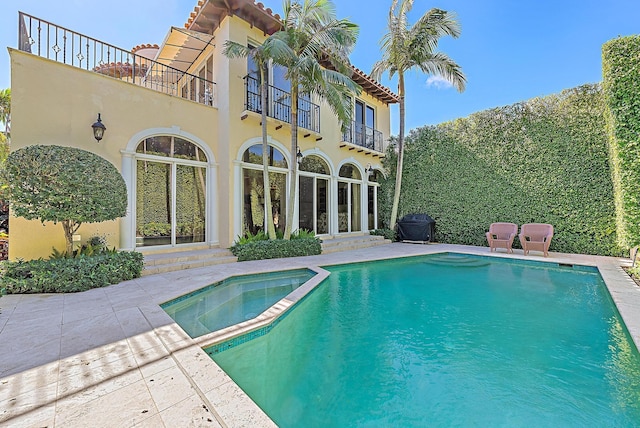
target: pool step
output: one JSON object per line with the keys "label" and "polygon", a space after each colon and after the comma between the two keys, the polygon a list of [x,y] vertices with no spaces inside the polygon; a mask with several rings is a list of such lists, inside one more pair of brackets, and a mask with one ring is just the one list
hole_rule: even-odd
{"label": "pool step", "polygon": [[425,259],[424,263],[445,266],[468,267],[479,267],[488,265],[490,262],[484,258],[480,257],[469,256],[453,254],[442,254],[440,255],[431,256]]}
{"label": "pool step", "polygon": [[237,258],[227,249],[213,248],[215,249],[208,249],[167,253],[145,254],[143,276],[169,272],[186,269],[236,262]]}
{"label": "pool step", "polygon": [[323,238],[322,247],[322,252],[323,254],[343,251],[354,250],[373,247],[375,246],[388,244],[392,242],[381,236],[370,235],[365,235],[334,238]]}

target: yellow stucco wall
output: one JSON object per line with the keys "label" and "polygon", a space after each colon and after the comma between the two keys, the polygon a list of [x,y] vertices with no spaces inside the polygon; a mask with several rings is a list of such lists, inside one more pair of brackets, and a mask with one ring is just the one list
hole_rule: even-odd
{"label": "yellow stucco wall", "polygon": [[[261,31],[237,17],[226,17],[215,33],[216,44],[208,47],[189,71],[196,75],[209,56],[213,55],[213,79],[216,83],[215,107],[206,106],[77,68],[55,62],[10,48],[12,79],[12,151],[31,144],[55,144],[85,149],[105,158],[126,176],[123,150],[136,144],[142,134],[149,136],[154,129],[171,129],[192,135],[208,146],[215,158],[215,198],[216,210],[213,220],[219,246],[228,247],[235,238],[234,224],[242,213],[236,202],[242,183],[237,178],[239,151],[247,142],[261,138],[260,117],[253,113],[243,120],[245,97],[244,77],[247,73],[246,59],[228,59],[222,53],[224,41],[230,39],[240,43],[261,42],[265,37]],[[358,165],[363,169],[369,165],[376,169],[381,169],[381,158],[339,146],[342,136],[338,122],[326,103],[320,103],[321,140],[316,140],[317,135],[303,136],[308,132],[300,128],[298,144],[304,153],[321,152],[329,159],[335,176],[339,165],[347,160]],[[63,226],[48,224],[11,217],[10,259],[48,257],[53,247],[64,249]],[[107,236],[110,246],[123,247],[123,219],[108,222],[83,225],[79,232],[83,241],[96,234]],[[390,115],[389,106],[363,92],[358,98],[375,108],[376,116],[375,128],[382,132],[385,142],[390,136]],[[268,120],[268,133],[274,144],[290,148],[290,125]],[[95,121],[99,112],[107,129],[104,138],[99,144],[94,140],[90,125]]]}
{"label": "yellow stucco wall", "polygon": [[[110,161],[117,169],[121,170],[123,150],[134,135],[145,129],[178,127],[205,140],[216,154],[217,146],[217,109],[209,107],[66,65],[58,63],[16,50],[10,49],[12,86],[12,151],[28,145],[38,144],[70,146],[88,150]],[[10,259],[21,258],[28,259],[49,256],[53,247],[64,249],[64,239],[61,225],[43,225],[38,221],[29,221],[13,217],[10,220]],[[84,241],[94,234],[103,234],[107,236],[110,246],[120,247],[119,220],[99,224],[95,223],[83,225],[79,231]],[[93,136],[91,124],[96,121],[97,113],[101,113],[103,122],[107,128],[103,140],[97,143]]]}

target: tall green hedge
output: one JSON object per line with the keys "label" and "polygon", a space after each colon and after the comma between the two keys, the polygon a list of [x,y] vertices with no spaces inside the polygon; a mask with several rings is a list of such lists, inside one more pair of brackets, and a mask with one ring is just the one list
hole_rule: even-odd
{"label": "tall green hedge", "polygon": [[606,115],[611,157],[617,216],[617,231],[620,245],[629,248],[640,244],[640,36],[619,37],[606,43],[603,47],[603,89],[607,107]]}
{"label": "tall green hedge", "polygon": [[[475,113],[468,117],[434,126],[421,127],[410,132],[406,146],[403,184],[399,215],[424,211],[436,219],[436,239],[441,242],[486,246],[485,233],[491,223],[501,221],[521,224],[531,222],[552,223],[556,231],[550,249],[561,252],[612,255],[619,255],[622,251],[616,241],[615,212],[606,133],[604,125],[604,102],[599,85],[585,85],[559,94]],[[384,162],[391,172],[381,186],[381,216],[388,220],[393,190],[395,155],[391,151]]]}

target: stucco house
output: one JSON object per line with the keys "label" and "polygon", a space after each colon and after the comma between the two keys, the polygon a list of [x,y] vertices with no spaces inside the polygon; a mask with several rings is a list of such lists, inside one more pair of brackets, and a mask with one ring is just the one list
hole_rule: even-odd
{"label": "stucco house", "polygon": [[[178,250],[186,248],[224,248],[231,245],[237,236],[261,229],[264,223],[259,84],[255,64],[246,59],[228,59],[222,52],[225,40],[256,46],[280,27],[280,16],[252,0],[199,0],[184,26],[170,28],[163,43],[139,45],[128,51],[21,12],[18,49],[10,48],[12,88],[12,151],[33,144],[52,144],[77,147],[100,155],[118,168],[128,187],[128,215],[115,221],[82,225],[76,238],[82,243],[94,235],[106,235],[109,245],[128,250]],[[390,104],[399,101],[394,93],[354,67],[352,77],[364,90],[353,102],[353,120],[344,133],[329,106],[312,98],[300,98],[298,153],[290,154],[289,87],[282,68],[273,65],[269,70],[268,127],[271,169],[271,191],[277,228],[284,228],[288,188],[288,164],[299,161],[294,229],[308,229],[325,238],[367,233],[380,225],[377,212],[377,184],[390,131]],[[10,259],[44,257],[65,246],[60,226],[11,217]],[[96,142],[91,126],[99,115],[106,128],[103,138]]]}

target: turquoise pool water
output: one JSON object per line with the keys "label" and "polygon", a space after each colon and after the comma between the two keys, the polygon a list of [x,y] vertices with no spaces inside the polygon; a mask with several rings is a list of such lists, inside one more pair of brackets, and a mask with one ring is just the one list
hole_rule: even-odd
{"label": "turquoise pool water", "polygon": [[314,276],[314,272],[307,269],[294,270],[254,275],[246,275],[233,277],[172,300],[160,306],[193,338],[254,318]]}
{"label": "turquoise pool water", "polygon": [[640,356],[625,330],[598,272],[589,268],[572,268],[549,264],[447,254],[415,258],[328,267],[332,275],[279,322],[269,334],[211,356],[280,427],[361,426],[617,426],[640,426]]}

